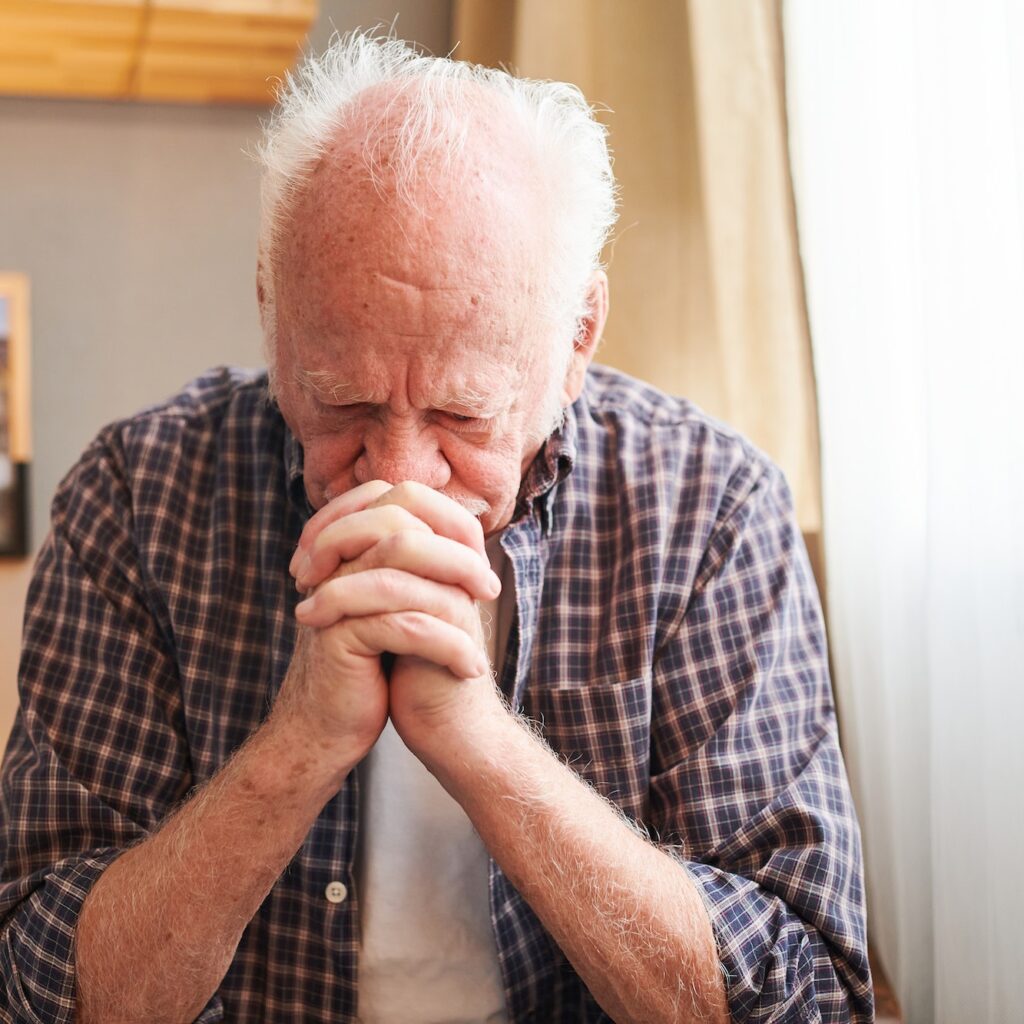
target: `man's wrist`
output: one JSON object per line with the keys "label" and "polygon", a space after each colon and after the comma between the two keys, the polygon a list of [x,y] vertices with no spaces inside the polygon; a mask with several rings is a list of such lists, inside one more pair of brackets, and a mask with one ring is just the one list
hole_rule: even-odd
{"label": "man's wrist", "polygon": [[327,793],[327,800],[340,788],[348,775],[365,755],[365,750],[342,737],[329,735],[309,722],[304,710],[289,703],[276,705],[260,729],[260,741],[266,745],[266,752],[275,769],[286,776],[301,777],[312,791]]}
{"label": "man's wrist", "polygon": [[495,778],[506,775],[510,766],[525,754],[532,753],[549,756],[524,722],[504,704],[496,692],[485,701],[467,702],[457,714],[448,717],[418,734],[414,753],[462,806],[484,789],[490,788]]}

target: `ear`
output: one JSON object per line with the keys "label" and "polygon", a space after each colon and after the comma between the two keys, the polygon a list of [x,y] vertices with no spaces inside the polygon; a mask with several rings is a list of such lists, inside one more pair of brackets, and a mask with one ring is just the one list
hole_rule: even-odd
{"label": "ear", "polygon": [[256,293],[261,324],[265,326],[266,320],[266,312],[267,300],[265,271],[262,257],[257,260],[256,277]]}
{"label": "ear", "polygon": [[609,292],[607,275],[602,269],[593,275],[587,297],[588,315],[579,322],[573,350],[564,381],[560,401],[563,408],[575,402],[583,388],[586,371],[592,360],[601,339],[609,308]]}

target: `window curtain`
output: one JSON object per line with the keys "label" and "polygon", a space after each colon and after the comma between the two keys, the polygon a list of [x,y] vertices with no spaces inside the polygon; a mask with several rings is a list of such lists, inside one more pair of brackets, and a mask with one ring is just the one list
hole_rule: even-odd
{"label": "window curtain", "polygon": [[504,64],[527,76],[576,82],[610,128],[616,174],[622,187],[622,217],[607,255],[611,282],[611,314],[599,359],[699,403],[708,411],[738,427],[779,462],[790,480],[812,558],[816,555],[820,513],[816,409],[786,154],[779,10],[776,0],[456,0],[452,10],[455,57],[492,65]]}
{"label": "window curtain", "polygon": [[1024,968],[1022,866],[1024,859],[1024,535],[1024,21],[1023,0],[861,0],[855,5],[787,0],[784,21],[792,165],[820,406],[825,537],[832,651],[849,763],[865,832],[871,933],[911,1024],[1021,1021]]}

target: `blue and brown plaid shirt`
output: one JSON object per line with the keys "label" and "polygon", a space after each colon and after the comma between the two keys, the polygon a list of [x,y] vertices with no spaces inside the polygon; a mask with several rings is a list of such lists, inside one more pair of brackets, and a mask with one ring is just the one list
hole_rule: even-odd
{"label": "blue and brown plaid shirt", "polygon": [[[673,852],[698,885],[713,923],[735,1021],[869,1021],[872,1014],[858,830],[838,745],[819,606],[785,481],[763,454],[692,406],[607,369],[594,367],[582,397],[530,468],[502,543],[514,568],[516,611],[500,682],[512,702],[542,726],[546,740],[577,772]],[[302,451],[267,398],[265,374],[212,371],[165,404],[103,430],[60,486],[28,599],[20,677],[21,706],[3,765],[0,815],[0,1021],[71,1022],[75,995],[73,936],[81,904],[98,876],[128,845],[143,839],[196,787],[210,778],[266,716],[293,654],[295,593],[287,567],[309,509],[302,484]],[[228,972],[200,1022],[356,1021],[360,898],[353,879],[359,794],[354,772],[325,809],[245,932]],[[491,862],[491,912],[511,1021],[608,1021],[520,894]],[[351,896],[337,904],[324,895],[330,882],[343,881]]]}

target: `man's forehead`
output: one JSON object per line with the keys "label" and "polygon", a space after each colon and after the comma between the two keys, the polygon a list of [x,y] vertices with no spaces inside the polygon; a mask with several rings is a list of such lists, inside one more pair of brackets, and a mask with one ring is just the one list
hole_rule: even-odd
{"label": "man's forehead", "polygon": [[311,183],[292,209],[282,236],[281,269],[285,274],[290,266],[303,274],[317,264],[383,274],[396,283],[427,287],[453,286],[470,287],[527,270],[545,256],[547,233],[539,198],[529,196],[525,190],[505,188],[499,176],[481,176],[471,187],[456,188],[449,182],[422,183],[416,195],[402,199],[392,194],[381,194],[371,181],[338,168]]}
{"label": "man's forehead", "polygon": [[[295,342],[282,344],[280,357],[320,377],[305,377],[306,388],[337,403],[369,401],[379,404],[395,386],[418,406],[443,407],[457,401],[480,406],[499,391],[515,395],[548,339],[537,301],[547,264],[547,228],[536,183],[525,172],[523,160],[482,145],[482,137],[471,136],[463,152],[471,172],[458,177],[467,187],[452,190],[452,180],[419,178],[420,191],[412,205],[367,176],[359,145],[346,147],[341,131],[294,208],[279,268],[278,316],[280,337]],[[408,367],[408,381],[396,386],[393,370],[402,364]],[[349,123],[349,142],[360,137],[356,126]]]}
{"label": "man's forehead", "polygon": [[442,204],[428,213],[399,208],[365,192],[349,207],[330,198],[330,210],[314,204],[297,208],[280,267],[278,302],[283,316],[292,313],[320,333],[341,335],[368,329],[386,335],[424,338],[466,330],[491,344],[517,347],[525,330],[534,330],[535,301],[544,267],[541,249],[542,230],[529,234],[522,209],[518,224],[503,231],[502,224],[512,221],[513,211],[489,207],[475,212],[466,205]]}

